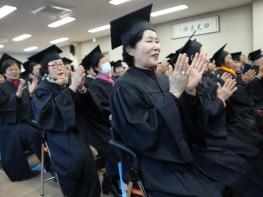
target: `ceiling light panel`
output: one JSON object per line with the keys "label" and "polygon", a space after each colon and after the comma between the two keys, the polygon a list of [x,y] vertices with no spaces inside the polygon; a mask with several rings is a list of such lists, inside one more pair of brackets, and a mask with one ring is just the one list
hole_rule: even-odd
{"label": "ceiling light panel", "polygon": [[66,17],[62,19],[55,22],[49,24],[48,27],[52,28],[56,28],[61,26],[67,24],[76,20],[76,18],[70,17]]}
{"label": "ceiling light panel", "polygon": [[119,5],[127,2],[131,0],[110,0],[109,3],[113,5]]}
{"label": "ceiling light panel", "polygon": [[0,19],[1,19],[10,14],[16,10],[17,10],[17,8],[12,6],[6,5],[4,7],[3,5],[0,9]]}
{"label": "ceiling light panel", "polygon": [[177,6],[166,9],[154,12],[151,13],[151,17],[155,17],[163,15],[168,14],[179,11],[183,10],[188,9],[188,6],[186,5],[181,5]]}
{"label": "ceiling light panel", "polygon": [[88,30],[89,33],[94,33],[106,30],[110,29],[110,25],[106,25],[99,27]]}
{"label": "ceiling light panel", "polygon": [[33,51],[39,48],[36,46],[30,46],[32,47],[25,48],[24,51],[26,52]]}
{"label": "ceiling light panel", "polygon": [[12,39],[13,41],[18,42],[29,38],[33,35],[29,34],[23,34],[21,35],[16,37]]}
{"label": "ceiling light panel", "polygon": [[68,41],[70,39],[66,37],[63,37],[55,40],[50,41],[51,44],[56,44],[62,42]]}

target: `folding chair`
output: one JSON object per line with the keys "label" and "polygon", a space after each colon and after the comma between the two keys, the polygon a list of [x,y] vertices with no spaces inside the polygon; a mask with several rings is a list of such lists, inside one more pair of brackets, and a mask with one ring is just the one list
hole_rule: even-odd
{"label": "folding chair", "polygon": [[47,144],[45,132],[38,124],[35,120],[32,120],[29,124],[38,130],[42,132],[41,147],[41,191],[40,196],[45,196],[44,188],[44,184],[49,181],[52,180],[53,180],[59,184],[59,180],[57,175],[54,171],[54,177],[53,175],[50,177],[46,179],[45,178],[45,174],[46,174],[44,166],[45,164],[45,155],[48,155],[51,161],[51,154],[48,148],[48,144]]}
{"label": "folding chair", "polygon": [[41,191],[40,196],[45,196],[44,186],[45,183],[50,181],[53,180],[58,183],[59,186],[59,180],[57,175],[54,171],[54,175],[53,175],[50,177],[45,179],[45,174],[46,174],[44,166],[45,164],[45,157],[46,153],[45,155],[46,152],[51,160],[51,154],[49,150],[47,142],[45,137],[45,133],[42,129],[42,136],[41,153]]}
{"label": "folding chair", "polygon": [[[138,196],[147,197],[147,194],[140,178],[140,174],[138,169],[139,167],[139,159],[135,152],[131,150],[128,146],[112,138],[109,142],[110,144],[121,151],[122,155],[127,154],[130,158],[132,160],[127,162],[131,164],[129,167],[127,175],[125,171],[123,168],[124,158],[126,158],[122,156],[122,161],[119,162],[118,165],[120,179],[122,194],[123,197],[130,197],[134,194]],[[128,188],[126,193],[126,185],[123,179],[127,179],[128,184]],[[134,188],[134,184],[137,184],[139,188],[139,192],[138,190]]]}
{"label": "folding chair", "polygon": [[[111,134],[112,138],[109,142],[112,146],[120,150],[122,157],[121,155],[122,160],[118,162],[118,168],[120,179],[122,195],[124,197],[131,197],[132,194],[135,194],[137,196],[143,197],[147,197],[147,194],[145,190],[139,175],[139,159],[136,153],[127,145],[121,142],[120,137],[116,132],[114,129],[114,127],[112,119],[112,115],[109,115],[109,121],[111,125]],[[128,184],[127,193],[126,190],[126,184],[124,180],[127,180]],[[134,188],[135,183],[139,186],[139,190]]]}

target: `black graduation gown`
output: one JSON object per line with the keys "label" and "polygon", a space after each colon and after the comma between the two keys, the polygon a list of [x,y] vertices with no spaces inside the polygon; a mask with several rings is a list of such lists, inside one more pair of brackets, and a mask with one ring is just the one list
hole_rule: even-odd
{"label": "black graduation gown", "polygon": [[256,77],[250,82],[249,86],[250,90],[250,93],[252,97],[255,104],[254,107],[257,112],[258,112],[256,116],[257,131],[262,134],[263,134],[263,117],[261,113],[263,109],[263,79],[260,79]]}
{"label": "black graduation gown", "polygon": [[111,113],[109,103],[110,97],[112,92],[113,84],[110,83],[110,82],[103,80],[99,78],[97,78],[93,80],[89,87],[96,95],[96,102],[98,103],[99,107],[104,115],[105,121],[109,123],[108,118]]}
{"label": "black graduation gown", "polygon": [[[247,161],[236,153],[232,151],[231,147],[235,145],[232,140],[228,141],[228,136],[225,125],[225,109],[222,101],[216,98],[217,83],[203,76],[202,84],[198,86],[197,90],[201,103],[203,109],[203,113],[198,113],[204,115],[204,124],[205,128],[207,149],[201,151],[197,149],[194,149],[194,153],[195,159],[200,168],[213,178],[218,181],[239,192],[248,197],[253,196],[261,196],[263,192],[263,180],[252,167]],[[230,149],[228,149],[227,144],[230,145]]]}
{"label": "black graduation gown", "polygon": [[[133,66],[115,83],[111,100],[111,108],[114,128],[124,143],[132,147],[139,154],[140,162],[139,169],[141,173],[143,184],[152,197],[182,197],[193,196],[206,197],[221,196],[220,192],[216,189],[214,183],[208,179],[197,170],[193,164],[193,158],[185,138],[186,134],[182,124],[180,114],[176,103],[176,99],[169,91],[169,82],[168,77],[151,72],[150,76],[146,71]],[[155,75],[157,79],[152,79]]]}
{"label": "black graduation gown", "polygon": [[102,154],[106,159],[108,161],[113,165],[117,165],[117,163],[119,160],[119,156],[115,149],[107,142],[112,138],[110,129],[111,125],[109,121],[109,115],[111,114],[109,104],[110,97],[112,89],[112,84],[106,81],[96,78],[91,82],[89,86],[89,90],[92,94],[93,99],[96,103],[97,109],[98,112],[99,110],[99,114],[96,118],[91,112],[91,116],[88,118],[92,121],[89,124],[93,132],[91,133],[87,133],[87,138],[90,144],[96,148],[100,154]]}
{"label": "black graduation gown", "polygon": [[121,76],[112,76],[112,78],[114,81],[119,80],[117,79]]}
{"label": "black graduation gown", "polygon": [[[229,135],[238,138],[243,141],[257,147],[262,151],[263,149],[263,136],[256,132],[256,114],[254,108],[254,102],[249,92],[249,88],[247,84],[240,79],[235,76],[231,76],[236,79],[237,83],[237,91],[232,95],[227,103],[227,109],[226,107],[227,112],[226,116],[227,120],[227,130]],[[220,75],[225,72],[221,70],[217,70],[215,75]]]}
{"label": "black graduation gown", "polygon": [[85,87],[88,88],[89,86],[95,78],[94,78],[87,76],[85,80]]}
{"label": "black graduation gown", "polygon": [[[216,140],[221,144],[228,149],[242,157],[246,159],[263,178],[263,155],[261,151],[250,143],[246,143],[233,135],[229,135],[227,130],[225,109],[222,104],[221,100],[216,99],[216,82],[218,82],[218,78],[213,75],[207,75],[204,85],[205,91],[200,95],[205,95],[209,98],[215,101],[209,103],[204,105],[209,109],[204,111],[210,111],[211,117],[207,120],[214,123],[212,128],[210,125],[210,130],[213,132],[208,135],[214,136],[219,131],[219,136],[223,137],[223,140]],[[213,130],[217,127],[217,132]],[[219,81],[223,87],[223,83]],[[210,138],[205,139],[208,141]],[[228,137],[225,139],[226,135]],[[215,142],[213,140],[213,145]]]}
{"label": "black graduation gown", "polygon": [[40,159],[41,151],[41,132],[36,129],[30,125],[32,118],[31,99],[27,88],[24,90],[22,98],[17,98],[16,93],[17,89],[7,80],[2,84],[0,86],[0,145],[1,157],[3,168],[5,172],[12,181],[18,181],[32,177],[32,173],[27,161],[21,141],[26,139],[29,143],[29,144]]}
{"label": "black graduation gown", "polygon": [[51,154],[51,161],[55,172],[57,172],[61,187],[64,194],[70,197],[76,196],[81,197],[100,197],[100,186],[96,168],[92,153],[89,147],[83,137],[84,130],[90,130],[87,126],[85,116],[81,115],[84,113],[89,113],[92,106],[90,104],[92,100],[88,90],[85,94],[75,93],[68,88],[43,80],[35,92],[32,102],[33,110],[35,119],[44,128],[47,138],[47,140]]}
{"label": "black graduation gown", "polygon": [[260,79],[256,77],[250,82],[249,86],[251,95],[252,95],[253,100],[255,104],[255,109],[258,109],[263,110],[263,79]]}

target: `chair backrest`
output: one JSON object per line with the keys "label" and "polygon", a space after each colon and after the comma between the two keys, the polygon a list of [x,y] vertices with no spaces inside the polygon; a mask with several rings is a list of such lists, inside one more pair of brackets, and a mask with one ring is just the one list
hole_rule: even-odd
{"label": "chair backrest", "polygon": [[109,121],[111,124],[111,132],[112,138],[109,142],[111,145],[121,151],[121,155],[122,171],[123,179],[124,181],[128,181],[133,177],[131,177],[133,173],[131,175],[131,170],[134,171],[138,171],[139,164],[139,160],[138,155],[134,149],[128,145],[122,142],[121,138],[117,131],[114,128],[114,124],[112,120],[112,115],[109,116]]}

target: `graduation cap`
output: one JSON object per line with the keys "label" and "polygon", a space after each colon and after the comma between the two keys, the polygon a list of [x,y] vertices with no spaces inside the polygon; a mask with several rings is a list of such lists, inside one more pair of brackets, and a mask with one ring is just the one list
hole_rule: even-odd
{"label": "graduation cap", "polygon": [[195,40],[191,40],[194,35],[195,35],[196,31],[193,32],[193,33],[185,44],[181,49],[180,53],[186,53],[189,58],[193,57],[195,54],[195,53],[199,52],[199,51],[202,46],[202,44]]}
{"label": "graduation cap", "polygon": [[193,40],[190,39],[194,36],[194,35],[196,32],[195,30],[183,47],[181,48],[180,53],[186,53],[189,58],[189,65],[192,61],[192,59],[197,52],[199,52],[202,46],[203,45],[199,42],[195,40],[197,39]]}
{"label": "graduation cap", "polygon": [[114,49],[121,45],[126,44],[137,34],[145,30],[153,30],[153,28],[149,21],[150,21],[150,15],[152,8],[152,4],[149,5],[133,12],[114,20],[110,22],[111,30],[110,28],[111,36],[111,41],[112,49]]}
{"label": "graduation cap", "polygon": [[257,49],[259,50],[254,51],[250,53],[249,52],[248,59],[253,62],[261,58],[262,56],[263,58],[263,55],[261,49]]}
{"label": "graduation cap", "polygon": [[1,58],[0,61],[0,71],[2,74],[2,69],[1,69],[4,62],[8,60],[12,60],[16,62],[19,68],[21,68],[21,66],[22,62],[21,62],[15,58],[11,56],[6,53],[4,53]]}
{"label": "graduation cap", "polygon": [[168,63],[174,68],[174,64],[176,63],[178,57],[181,52],[181,48],[179,49],[174,53],[171,53],[167,56],[165,57],[168,59]]}
{"label": "graduation cap", "polygon": [[65,57],[63,57],[62,60],[64,64],[65,65],[69,64],[69,65],[74,61]]}
{"label": "graduation cap", "polygon": [[84,57],[81,64],[83,65],[85,69],[89,69],[90,67],[97,66],[96,64],[97,64],[102,57],[104,57],[104,55],[102,53],[99,45],[97,45],[91,52]]}
{"label": "graduation cap", "polygon": [[225,55],[226,57],[229,53],[223,49],[226,47],[227,43],[224,45],[217,51],[213,54],[212,58],[210,58],[211,61],[215,61],[214,62],[216,66],[221,66],[222,62],[223,59],[224,61]]}
{"label": "graduation cap", "polygon": [[234,52],[236,53],[231,53],[232,59],[235,61],[240,61],[240,57],[242,53],[243,52]]}
{"label": "graduation cap", "polygon": [[186,53],[189,58],[189,63],[191,63],[191,62],[190,58],[194,56],[195,54],[195,53],[199,52],[199,51],[202,46],[203,45],[195,40],[191,40],[194,35],[196,32],[195,30],[192,35],[189,38],[183,47],[179,49],[174,53],[170,53],[166,58],[170,59],[167,61],[173,66],[175,62],[176,62],[178,57],[180,53]]}
{"label": "graduation cap", "polygon": [[199,42],[195,40],[189,40],[182,49],[181,52],[182,53],[186,53],[189,58],[192,58],[195,54],[199,52],[202,46],[203,45]]}
{"label": "graduation cap", "polygon": [[6,53],[4,53],[1,58],[0,61],[0,66],[2,66],[2,65],[5,61],[10,59],[11,60],[17,61],[16,62],[19,67],[20,67],[22,63],[23,62],[21,62],[15,58],[11,56]]}
{"label": "graduation cap", "polygon": [[27,61],[24,63],[23,64],[24,70],[25,68],[25,73],[28,74],[32,72],[33,68],[33,66],[37,64],[37,63],[32,62],[28,60],[29,61]]}
{"label": "graduation cap", "polygon": [[63,51],[55,45],[53,45],[49,47],[32,56],[27,59],[29,60],[38,63],[42,66],[48,65],[48,63],[54,60],[62,59],[61,58],[59,54]]}

